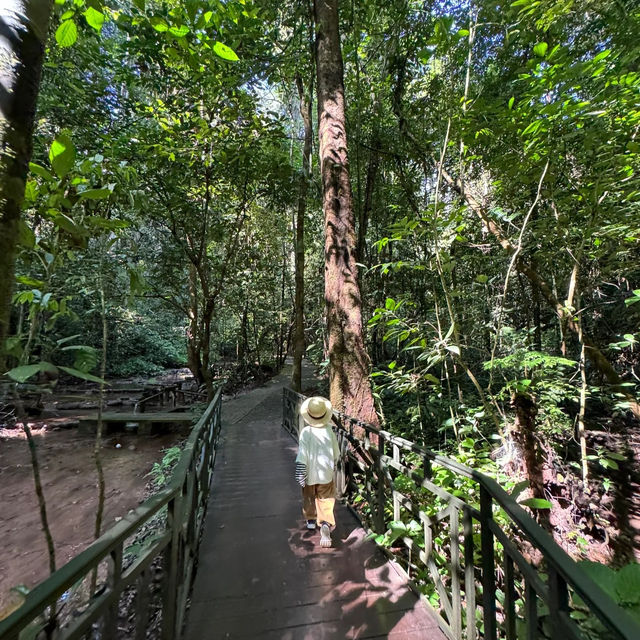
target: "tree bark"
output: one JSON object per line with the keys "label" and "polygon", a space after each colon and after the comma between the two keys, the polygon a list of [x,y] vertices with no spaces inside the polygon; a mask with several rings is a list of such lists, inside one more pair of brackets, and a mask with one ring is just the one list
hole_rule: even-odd
{"label": "tree bark", "polygon": [[293,363],[292,386],[295,391],[302,392],[302,360],[305,350],[304,327],[304,220],[306,213],[306,204],[309,184],[311,176],[312,128],[312,97],[313,83],[311,79],[308,86],[304,88],[301,76],[297,74],[296,82],[300,103],[300,111],[304,126],[303,166],[299,181],[298,204],[296,223],[295,258],[295,299],[294,303],[295,325]]}
{"label": "tree bark", "polygon": [[0,59],[4,62],[0,67],[0,375],[6,370],[4,347],[9,328],[10,306],[14,281],[14,268],[21,210],[32,147],[32,139],[36,105],[40,82],[42,64],[52,4],[51,0],[4,0],[0,5]]}
{"label": "tree bark", "polygon": [[[533,398],[526,394],[516,393],[511,400],[516,416],[513,435],[523,454],[522,462],[532,493],[533,498],[546,500],[541,455],[539,446],[535,436],[537,408]],[[539,523],[550,531],[551,527],[549,509],[538,509],[534,508],[533,511]]]}
{"label": "tree bark", "polygon": [[349,176],[343,78],[343,65],[339,33],[338,0],[314,0],[314,14],[316,29],[316,53],[320,163],[323,187],[323,202],[325,233],[325,294],[329,353],[330,399],[335,408],[363,421],[378,424],[369,378],[370,363],[364,344],[361,310],[361,299],[356,262],[356,236],[352,193]]}

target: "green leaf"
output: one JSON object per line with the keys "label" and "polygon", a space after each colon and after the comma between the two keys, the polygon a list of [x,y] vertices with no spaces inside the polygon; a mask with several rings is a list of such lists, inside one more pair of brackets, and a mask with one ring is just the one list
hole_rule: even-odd
{"label": "green leaf", "polygon": [[42,281],[28,276],[16,276],[16,282],[17,282],[26,286],[33,287],[43,288],[46,284]]}
{"label": "green leaf", "polygon": [[169,28],[166,22],[162,17],[155,16],[150,19],[151,26],[157,31],[160,32],[166,32]]}
{"label": "green leaf", "polygon": [[543,57],[545,56],[548,49],[548,45],[547,43],[543,41],[544,42],[540,42],[535,45],[533,50],[535,55],[539,57]]}
{"label": "green leaf", "polygon": [[78,225],[67,215],[57,210],[49,209],[47,212],[47,217],[49,217],[56,226],[75,236],[88,236],[89,234],[86,229]]}
{"label": "green leaf", "polygon": [[96,366],[98,362],[98,351],[93,347],[85,345],[71,345],[61,348],[61,351],[65,351],[76,352],[74,364],[74,368],[83,372],[88,372]]}
{"label": "green leaf", "polygon": [[104,14],[90,6],[83,14],[88,24],[97,31],[100,32],[102,28],[105,19]]}
{"label": "green leaf", "polygon": [[617,573],[615,583],[615,590],[622,603],[631,605],[640,604],[640,564],[635,563],[624,566]]}
{"label": "green leaf", "polygon": [[85,380],[100,383],[109,384],[105,382],[105,381],[98,377],[83,371],[73,368],[69,367],[59,366],[58,368],[68,374],[75,377]]}
{"label": "green leaf", "polygon": [[29,168],[31,172],[43,178],[48,181],[54,181],[54,177],[48,170],[41,166],[35,163],[31,162],[29,164]]}
{"label": "green leaf", "polygon": [[68,135],[64,134],[59,134],[54,140],[49,151],[49,159],[56,174],[60,177],[64,177],[72,168],[75,160],[75,148],[72,141]]}
{"label": "green leaf", "polygon": [[36,239],[35,234],[30,228],[25,221],[21,219],[18,224],[18,241],[21,246],[31,249],[35,247]]}
{"label": "green leaf", "polygon": [[613,598],[616,599],[616,587],[617,577],[615,571],[605,565],[596,562],[588,561],[583,561],[578,564],[601,588]]}
{"label": "green leaf", "polygon": [[112,219],[108,219],[98,216],[91,216],[84,218],[84,223],[88,226],[108,230],[114,230],[128,228],[131,223],[125,220]]}
{"label": "green leaf", "polygon": [[532,122],[523,130],[522,135],[525,135],[536,131],[540,128],[541,124],[540,120],[536,120]]}
{"label": "green leaf", "polygon": [[44,372],[45,371],[50,373],[57,374],[57,369],[53,364],[43,361],[36,364],[19,366],[8,371],[6,373],[11,379],[19,383],[23,383],[30,378],[40,372]]}
{"label": "green leaf", "polygon": [[511,490],[510,495],[513,499],[517,499],[517,498],[525,489],[529,488],[529,481],[523,480],[515,485]]}
{"label": "green leaf", "polygon": [[64,20],[59,26],[54,35],[59,46],[66,47],[72,46],[77,40],[78,33],[77,32],[77,28],[73,20]]}
{"label": "green leaf", "polygon": [[178,27],[173,26],[169,28],[169,32],[176,37],[183,37],[188,34],[190,30],[186,25],[182,25]]}
{"label": "green leaf", "polygon": [[476,282],[480,283],[481,284],[486,284],[488,281],[488,276],[481,274],[480,274],[476,276]]}
{"label": "green leaf", "polygon": [[112,191],[108,188],[98,188],[96,189],[90,189],[83,191],[79,193],[79,200],[92,199],[103,199],[107,198],[111,195]]}
{"label": "green leaf", "polygon": [[606,58],[610,55],[611,51],[612,50],[604,50],[598,54],[593,58],[592,62],[598,62]]}
{"label": "green leaf", "polygon": [[537,498],[531,498],[519,502],[519,504],[525,506],[529,507],[533,509],[551,509],[552,505],[548,500]]}
{"label": "green leaf", "polygon": [[238,61],[239,59],[235,52],[231,48],[224,44],[216,41],[213,46],[213,51],[221,58],[230,61]]}
{"label": "green leaf", "polygon": [[508,105],[508,109],[511,110],[512,110],[514,104],[515,98],[513,97],[512,96],[509,100]]}

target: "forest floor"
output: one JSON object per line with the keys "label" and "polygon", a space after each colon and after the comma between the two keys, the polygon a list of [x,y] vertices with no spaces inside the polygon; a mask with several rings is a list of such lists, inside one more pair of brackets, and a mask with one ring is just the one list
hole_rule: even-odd
{"label": "forest floor", "polygon": [[[61,428],[59,419],[30,420],[37,447],[41,478],[47,507],[47,514],[55,546],[57,568],[60,567],[92,542],[98,492],[97,477],[93,455],[95,435],[79,433],[77,429]],[[0,483],[2,494],[0,516],[0,620],[20,603],[21,597],[11,589],[21,584],[31,588],[47,577],[49,567],[45,538],[41,526],[28,444],[23,429],[0,429]],[[120,433],[104,437],[102,452],[106,486],[103,532],[146,498],[147,475],[154,463],[162,458],[162,451],[183,438],[178,432],[152,436],[142,436]]]}

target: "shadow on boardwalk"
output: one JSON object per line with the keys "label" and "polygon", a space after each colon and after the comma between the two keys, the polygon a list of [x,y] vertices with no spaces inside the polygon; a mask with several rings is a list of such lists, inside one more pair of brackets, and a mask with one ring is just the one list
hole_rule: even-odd
{"label": "shadow on boardwalk", "polygon": [[440,640],[444,637],[431,613],[408,589],[402,576],[365,535],[352,514],[342,505],[336,506],[337,526],[333,534],[334,548],[324,550],[318,546],[319,533],[307,531],[303,526],[299,488],[292,477],[296,445],[281,427],[282,387],[287,378],[279,377],[266,386],[224,404],[221,448],[213,478],[212,490],[185,636],[186,640],[237,638],[269,638],[285,640],[339,638],[375,638]]}

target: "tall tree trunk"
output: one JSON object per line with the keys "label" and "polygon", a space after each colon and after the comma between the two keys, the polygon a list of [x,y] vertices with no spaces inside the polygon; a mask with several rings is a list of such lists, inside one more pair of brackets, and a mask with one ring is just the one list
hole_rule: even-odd
{"label": "tall tree trunk", "polygon": [[380,160],[379,139],[379,133],[376,128],[372,136],[372,148],[368,162],[365,189],[364,202],[360,212],[360,217],[358,226],[357,257],[360,263],[366,263],[368,258],[366,254],[366,238],[369,221],[373,206],[373,198]]}
{"label": "tall tree trunk", "polygon": [[9,328],[10,308],[14,279],[14,267],[21,208],[24,195],[29,162],[32,152],[32,137],[37,97],[39,89],[42,64],[52,4],[51,0],[4,0],[0,5],[0,58],[3,62],[0,66],[0,375],[5,371],[4,347]]}
{"label": "tall tree trunk", "polygon": [[189,265],[189,327],[187,331],[187,358],[188,366],[198,385],[204,384],[201,374],[202,365],[198,339],[199,337],[199,301],[197,283],[197,273],[194,265]]}
{"label": "tall tree trunk", "polygon": [[356,236],[348,162],[343,77],[343,66],[339,32],[338,0],[314,0],[314,13],[316,28],[316,53],[320,165],[323,187],[323,202],[325,229],[325,292],[330,370],[330,399],[336,408],[358,419],[374,424],[378,423],[369,378],[370,363],[364,344],[361,311],[361,301],[356,262]]}
{"label": "tall tree trunk", "polygon": [[[533,498],[546,500],[544,488],[543,465],[540,447],[535,436],[537,408],[531,396],[517,392],[512,399],[512,405],[515,410],[516,417],[513,429],[513,435],[522,452],[522,464],[531,489]],[[550,531],[551,528],[549,509],[532,509],[539,523]]]}
{"label": "tall tree trunk", "polygon": [[211,329],[213,318],[213,309],[206,308],[202,316],[198,340],[199,346],[199,353],[201,364],[200,377],[206,388],[207,392],[207,401],[212,402],[214,394],[213,379],[211,371]]}
{"label": "tall tree trunk", "polygon": [[[98,483],[98,498],[94,526],[94,538],[99,539],[103,523],[105,500],[105,477],[102,456],[103,417],[104,393],[106,370],[108,331],[103,273],[105,248],[99,266],[100,305],[102,328],[102,353],[100,375],[97,425],[94,446],[94,458]],[[93,595],[96,589],[98,573],[97,567],[91,574],[90,585],[90,594]]]}
{"label": "tall tree trunk", "polygon": [[304,88],[301,76],[297,74],[296,82],[300,103],[300,111],[304,126],[303,167],[299,183],[297,216],[296,222],[295,259],[295,323],[292,386],[295,391],[302,392],[302,360],[305,350],[304,327],[304,222],[309,182],[311,178],[312,126],[312,102],[313,80],[309,81],[308,88]]}

